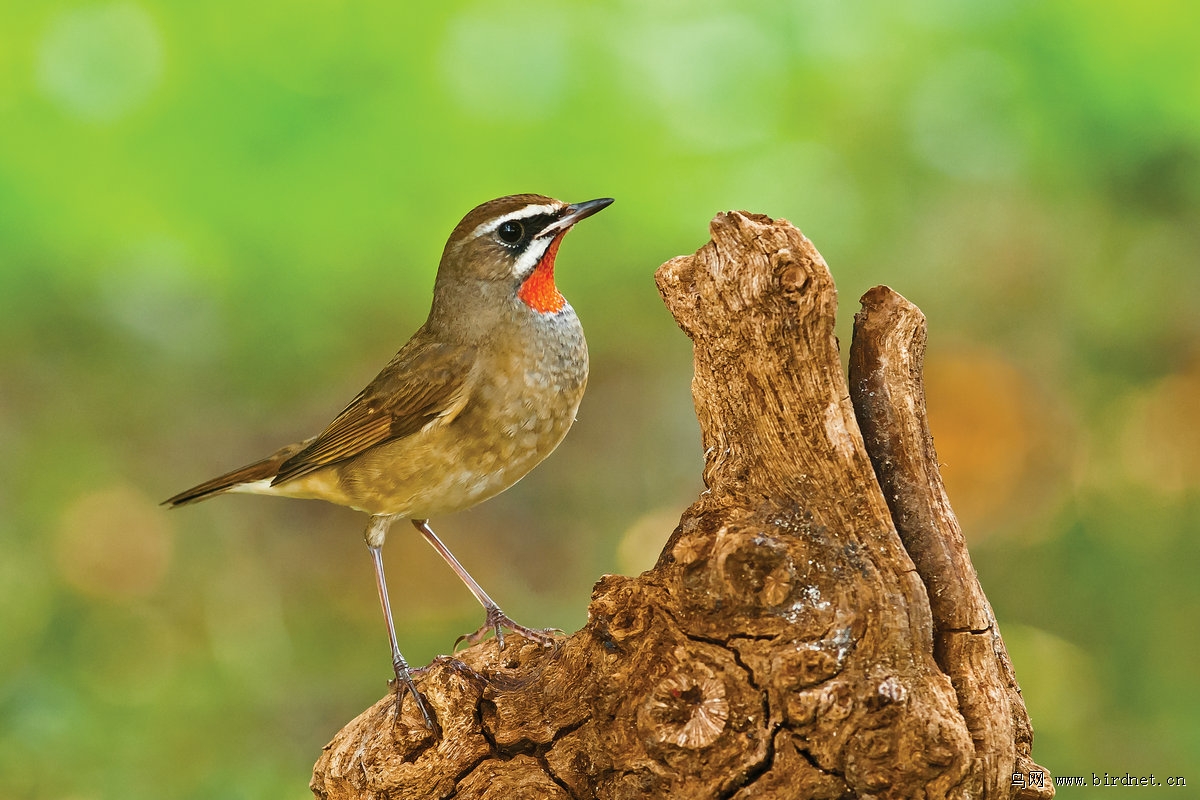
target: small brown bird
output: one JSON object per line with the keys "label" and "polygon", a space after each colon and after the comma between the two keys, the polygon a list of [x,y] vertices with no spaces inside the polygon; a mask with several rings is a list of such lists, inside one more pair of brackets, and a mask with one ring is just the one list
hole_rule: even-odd
{"label": "small brown bird", "polygon": [[558,447],[574,420],[588,375],[587,349],[580,321],[554,284],[555,259],[563,236],[574,224],[611,204],[609,197],[571,205],[541,195],[513,195],[486,202],[468,213],[450,235],[439,264],[429,318],[388,364],[318,436],[283,448],[262,460],[200,484],[164,502],[174,507],[230,491],[324,500],[370,513],[365,536],[374,564],[378,592],[388,629],[398,689],[408,687],[428,727],[436,727],[398,646],[385,581],[381,551],[389,527],[397,520],[409,519],[483,605],[487,616],[479,630],[462,638],[473,644],[494,630],[501,648],[505,629],[541,644],[551,644],[551,631],[526,628],[512,621],[472,578],[428,525],[428,517],[468,508],[509,488]]}

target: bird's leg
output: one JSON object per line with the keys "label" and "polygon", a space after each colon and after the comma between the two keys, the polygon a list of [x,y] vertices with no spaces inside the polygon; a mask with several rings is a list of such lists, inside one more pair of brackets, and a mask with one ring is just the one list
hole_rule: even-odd
{"label": "bird's leg", "polygon": [[455,644],[465,641],[469,646],[482,640],[490,632],[494,631],[500,648],[504,647],[504,628],[526,639],[533,641],[543,646],[553,646],[553,634],[562,632],[556,629],[533,629],[520,625],[507,616],[465,569],[430,527],[427,519],[413,519],[411,521],[425,539],[441,556],[484,608],[486,613],[484,624],[476,632],[459,637]]}
{"label": "bird's leg", "polygon": [[416,688],[407,662],[399,649],[387,590],[382,557],[382,547],[389,527],[396,517],[383,515],[377,515],[370,518],[365,536],[373,561],[378,592],[388,631],[398,694],[397,705],[397,715],[403,700],[403,695],[405,687],[411,693],[428,729],[436,734],[439,730],[422,696]]}

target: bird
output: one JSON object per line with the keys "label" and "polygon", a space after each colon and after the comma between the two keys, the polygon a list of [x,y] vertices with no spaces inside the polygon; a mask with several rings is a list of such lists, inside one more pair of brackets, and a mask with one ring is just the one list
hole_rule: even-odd
{"label": "bird", "polygon": [[324,500],[369,514],[364,536],[372,560],[379,599],[388,631],[399,708],[406,688],[430,731],[438,727],[399,647],[384,572],[382,549],[392,523],[408,519],[458,576],[486,611],[483,626],[458,640],[474,644],[493,632],[501,649],[505,630],[542,645],[552,645],[554,629],[530,629],[510,619],[465,569],[429,525],[428,519],[472,507],[511,487],[556,449],[573,423],[588,380],[588,351],[579,317],[555,285],[555,260],[564,235],[577,223],[612,204],[612,197],[570,204],[543,195],[519,193],[483,203],[467,213],[451,233],[439,262],[428,318],[380,372],[318,435],[282,448],[260,460],[194,486],[163,502],[174,508],[226,493],[245,493]]}

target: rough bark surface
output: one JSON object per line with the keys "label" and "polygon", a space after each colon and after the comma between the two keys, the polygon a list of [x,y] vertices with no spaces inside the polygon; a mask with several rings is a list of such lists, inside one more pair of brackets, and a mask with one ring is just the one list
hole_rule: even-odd
{"label": "rough bark surface", "polygon": [[[1048,774],[1031,759],[1032,729],[1011,664],[992,611],[970,560],[964,538],[941,479],[936,453],[927,423],[922,375],[927,329],[920,309],[886,286],[869,290],[861,299],[862,311],[856,315],[849,368],[852,398],[870,456],[899,533],[927,589],[933,618],[935,659],[954,684],[961,712],[971,734],[988,796],[1003,796],[1004,788],[1012,786],[1014,772],[1027,778],[1014,796],[1021,799],[1053,797]],[[1042,775],[1042,782],[1030,784],[1030,775]]]}
{"label": "rough bark surface", "polygon": [[[638,577],[606,576],[595,585],[587,626],[549,650],[515,640],[502,654],[490,640],[431,664],[417,680],[445,731],[440,741],[426,731],[412,703],[387,696],[347,725],[325,749],[313,772],[312,791],[320,798],[896,798],[1026,798],[1011,786],[1011,771],[1029,768],[1030,727],[1010,665],[942,489],[926,431],[919,379],[920,353],[911,332],[865,331],[874,315],[869,303],[855,336],[876,336],[875,351],[856,351],[861,360],[855,380],[869,393],[900,375],[910,381],[899,406],[877,398],[864,405],[870,457],[855,416],[833,331],[837,296],[827,267],[811,243],[788,223],[739,211],[715,217],[709,242],[695,254],[667,261],[655,276],[666,305],[695,345],[694,399],[703,434],[705,492],[683,515],[654,568]],[[907,360],[886,353],[907,347]]]}

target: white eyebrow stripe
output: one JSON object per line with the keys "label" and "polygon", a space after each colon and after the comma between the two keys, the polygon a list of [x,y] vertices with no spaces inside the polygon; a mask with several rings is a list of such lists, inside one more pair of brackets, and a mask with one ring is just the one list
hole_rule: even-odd
{"label": "white eyebrow stripe", "polygon": [[500,225],[507,221],[524,219],[541,214],[553,214],[559,212],[563,206],[543,204],[539,205],[529,205],[510,213],[480,225],[472,232],[472,239],[496,230]]}

